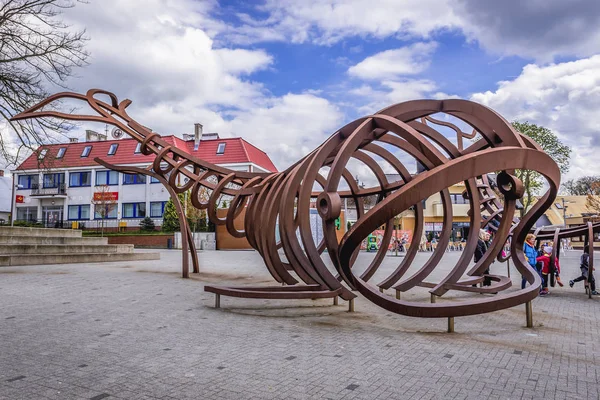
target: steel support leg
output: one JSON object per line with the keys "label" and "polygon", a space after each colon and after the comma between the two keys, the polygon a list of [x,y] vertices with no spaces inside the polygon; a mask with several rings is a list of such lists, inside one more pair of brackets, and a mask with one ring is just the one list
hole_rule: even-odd
{"label": "steel support leg", "polygon": [[526,319],[528,329],[533,327],[532,305],[531,300],[525,304],[526,310]]}

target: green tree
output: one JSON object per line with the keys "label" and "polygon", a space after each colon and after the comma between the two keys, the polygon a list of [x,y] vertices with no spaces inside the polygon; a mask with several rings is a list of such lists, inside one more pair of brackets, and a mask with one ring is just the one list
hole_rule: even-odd
{"label": "green tree", "polygon": [[562,188],[562,192],[568,195],[593,195],[597,196],[600,195],[600,176],[584,176],[577,179],[572,179],[563,183]]}
{"label": "green tree", "polygon": [[154,231],[155,229],[155,224],[153,220],[148,216],[147,216],[141,220],[140,223],[140,230],[143,231]]}
{"label": "green tree", "polygon": [[166,204],[164,210],[163,218],[163,222],[161,228],[162,231],[167,232],[172,232],[179,231],[180,229],[179,217],[175,206],[172,200],[173,199],[169,199]]}
{"label": "green tree", "polygon": [[593,182],[590,186],[587,194],[586,203],[586,208],[590,211],[596,214],[596,216],[600,214],[600,182]]}
{"label": "green tree", "polygon": [[[560,141],[554,132],[546,128],[527,122],[521,122],[515,121],[511,123],[515,129],[521,133],[533,139],[558,165],[561,173],[567,172],[569,168],[569,164],[571,149]],[[535,196],[543,186],[544,182],[543,176],[536,171],[528,170],[517,170],[516,175],[523,183],[525,191],[522,201],[524,206],[520,213],[522,216],[531,205]]]}
{"label": "green tree", "polygon": [[[197,232],[206,230],[206,210],[201,210],[193,206],[191,195],[191,191],[188,191],[185,196],[184,209],[188,223],[192,232]],[[201,187],[198,193],[199,200],[203,202],[207,202],[210,196],[207,189],[205,187]]]}

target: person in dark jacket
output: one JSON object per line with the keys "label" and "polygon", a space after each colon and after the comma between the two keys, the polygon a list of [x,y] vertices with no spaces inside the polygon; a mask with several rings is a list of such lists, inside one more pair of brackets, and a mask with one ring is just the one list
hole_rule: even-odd
{"label": "person in dark jacket", "polygon": [[[588,281],[589,263],[589,247],[587,244],[584,248],[584,252],[580,259],[580,263],[581,275],[573,280],[569,281],[569,286],[572,288],[575,282],[584,281]],[[592,295],[598,295],[595,284],[595,279],[593,275],[593,270],[591,275],[589,275],[589,279],[588,283],[592,291]]]}
{"label": "person in dark jacket", "polygon": [[[479,233],[479,237],[476,248],[474,254],[474,259],[475,263],[482,259],[488,248],[488,243],[490,236],[488,232],[482,229],[480,229]],[[483,283],[484,286],[490,286],[491,282],[490,278],[486,276]],[[484,271],[485,276],[489,274],[489,268]]]}

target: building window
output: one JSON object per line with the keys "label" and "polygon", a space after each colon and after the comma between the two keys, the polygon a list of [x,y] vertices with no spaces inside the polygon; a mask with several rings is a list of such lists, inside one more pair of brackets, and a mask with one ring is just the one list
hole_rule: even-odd
{"label": "building window", "polygon": [[56,157],[56,159],[60,159],[64,157],[65,153],[67,148],[65,147],[60,147],[58,151]]}
{"label": "building window", "polygon": [[94,219],[117,219],[117,204],[96,204],[94,208]]}
{"label": "building window", "polygon": [[134,151],[134,154],[138,154],[141,153],[141,143],[138,142]]}
{"label": "building window", "polygon": [[82,152],[81,157],[88,157],[91,151],[92,147],[93,146],[85,146]]}
{"label": "building window", "polygon": [[119,173],[116,171],[97,171],[96,174],[96,181],[95,185],[97,186],[106,185],[118,185],[118,181]]}
{"label": "building window", "polygon": [[162,201],[164,202],[151,202],[150,205],[150,217],[159,218],[163,216],[166,203],[166,202]]}
{"label": "building window", "polygon": [[[159,179],[152,177],[150,177],[150,183],[160,183]],[[168,173],[164,174],[164,178],[167,180],[169,180],[170,174],[170,170]],[[166,168],[167,164],[165,163],[161,163],[161,168]],[[154,172],[153,169],[152,172]]]}
{"label": "building window", "polygon": [[43,187],[46,188],[58,188],[63,185],[64,185],[65,174],[63,173],[56,173],[52,174],[44,174],[43,177]]}
{"label": "building window", "polygon": [[71,220],[89,220],[90,216],[90,206],[89,204],[87,205],[69,205],[68,210],[68,219]]}
{"label": "building window", "polygon": [[39,180],[39,175],[22,175],[18,177],[18,189],[24,190],[27,189],[31,189],[38,186]]}
{"label": "building window", "polygon": [[33,221],[37,220],[37,207],[17,207],[16,218],[19,221]]}
{"label": "building window", "polygon": [[122,207],[123,207],[122,212],[122,218],[144,218],[146,215],[146,203],[124,203]]}
{"label": "building window", "polygon": [[83,172],[72,172],[69,174],[70,178],[70,187],[78,187],[91,186],[91,172],[89,171],[85,171]]}
{"label": "building window", "polygon": [[453,204],[469,204],[468,200],[463,198],[462,194],[450,194],[451,202]]}
{"label": "building window", "polygon": [[118,148],[118,144],[116,143],[113,144],[112,143],[107,154],[108,155],[110,156],[116,154],[116,152]]}
{"label": "building window", "polygon": [[124,173],[123,176],[123,184],[129,185],[132,184],[145,184],[146,182],[146,177],[145,175],[137,174],[130,174]]}
{"label": "building window", "polygon": [[219,143],[218,146],[216,155],[217,154],[224,154],[226,145],[226,143]]}
{"label": "building window", "polygon": [[46,149],[42,149],[38,155],[38,160],[42,160],[44,159],[46,155],[48,150]]}

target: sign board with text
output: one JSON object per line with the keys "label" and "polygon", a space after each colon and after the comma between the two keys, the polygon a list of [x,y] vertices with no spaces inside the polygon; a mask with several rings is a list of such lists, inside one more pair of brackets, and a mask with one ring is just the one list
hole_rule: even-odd
{"label": "sign board with text", "polygon": [[118,199],[118,192],[95,192],[93,198],[94,202],[107,201],[117,201]]}

